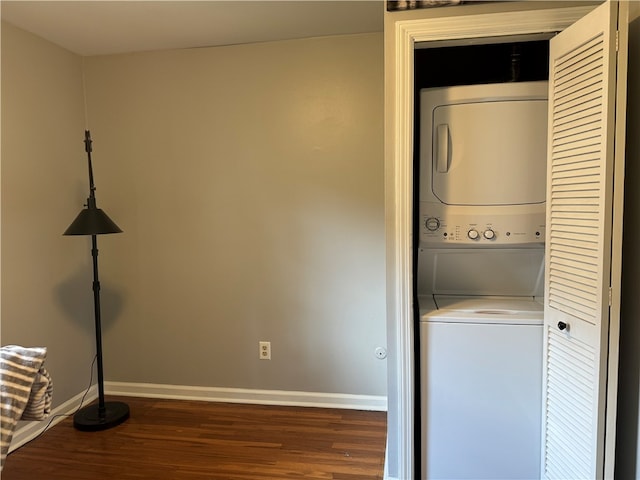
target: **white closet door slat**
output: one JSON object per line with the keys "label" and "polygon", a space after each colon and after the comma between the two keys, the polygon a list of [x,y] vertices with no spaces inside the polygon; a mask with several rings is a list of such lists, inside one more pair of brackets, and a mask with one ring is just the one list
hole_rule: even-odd
{"label": "white closet door slat", "polygon": [[[570,478],[581,479],[594,478],[592,455],[593,424],[591,420],[592,398],[595,387],[594,380],[595,376],[594,367],[597,356],[594,350],[587,345],[581,345],[580,357],[574,357],[575,362],[568,362],[562,352],[568,349],[566,344],[570,341],[555,329],[547,329],[547,362],[549,366],[547,377],[547,408],[545,414],[545,419],[548,426],[546,430],[545,474],[546,478]],[[575,395],[575,388],[568,389],[566,385],[576,381],[581,385],[582,395]],[[554,473],[562,465],[562,473]]]}

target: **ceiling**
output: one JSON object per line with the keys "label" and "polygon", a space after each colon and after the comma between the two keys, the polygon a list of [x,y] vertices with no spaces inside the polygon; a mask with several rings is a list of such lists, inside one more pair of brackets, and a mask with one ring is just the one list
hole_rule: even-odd
{"label": "ceiling", "polygon": [[378,32],[383,31],[383,16],[384,4],[383,0],[363,1],[264,0],[258,1],[241,0],[231,1],[206,0],[196,1],[173,1],[169,0],[153,1],[82,0],[68,1],[9,1],[1,0],[0,13],[2,20],[28,31],[77,54],[85,56],[180,48],[206,47],[333,35]]}

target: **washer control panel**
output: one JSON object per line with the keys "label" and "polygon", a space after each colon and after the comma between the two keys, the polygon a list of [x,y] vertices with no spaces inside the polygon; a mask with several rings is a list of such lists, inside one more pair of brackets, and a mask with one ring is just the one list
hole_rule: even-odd
{"label": "washer control panel", "polygon": [[422,211],[420,215],[420,241],[423,246],[442,246],[446,244],[451,245],[478,246],[536,244],[544,243],[545,237],[545,215],[544,211],[535,212],[482,214],[478,213],[464,214],[451,214],[443,215],[444,212],[436,212]]}

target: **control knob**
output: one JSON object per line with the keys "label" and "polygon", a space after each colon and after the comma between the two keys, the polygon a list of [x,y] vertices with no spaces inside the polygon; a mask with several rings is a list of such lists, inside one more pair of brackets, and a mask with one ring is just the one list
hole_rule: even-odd
{"label": "control knob", "polygon": [[477,230],[473,229],[470,229],[467,234],[469,239],[474,240],[478,239],[479,238],[479,234]]}
{"label": "control knob", "polygon": [[433,232],[434,231],[438,230],[440,226],[440,222],[438,218],[432,217],[428,217],[425,222],[425,226],[428,230]]}
{"label": "control knob", "polygon": [[490,240],[494,239],[495,237],[495,233],[492,229],[488,229],[483,232],[483,234],[484,238]]}

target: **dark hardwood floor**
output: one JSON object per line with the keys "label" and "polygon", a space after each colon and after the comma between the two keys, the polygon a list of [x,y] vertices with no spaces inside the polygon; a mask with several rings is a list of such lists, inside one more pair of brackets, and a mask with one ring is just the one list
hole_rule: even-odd
{"label": "dark hardwood floor", "polygon": [[71,418],[67,418],[41,436],[7,456],[1,480],[99,480],[104,479],[207,480],[264,480],[304,478],[315,479],[371,480],[383,478],[386,431],[386,414],[381,412],[295,407],[287,407],[154,399],[110,397],[106,400],[122,400],[131,407],[131,418],[119,426],[100,432],[82,432],[73,428]]}

